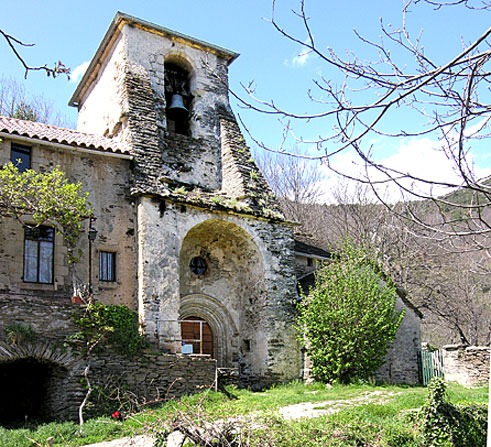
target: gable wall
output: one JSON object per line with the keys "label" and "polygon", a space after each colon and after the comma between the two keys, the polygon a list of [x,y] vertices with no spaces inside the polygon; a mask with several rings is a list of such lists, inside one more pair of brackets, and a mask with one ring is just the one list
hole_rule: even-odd
{"label": "gable wall", "polygon": [[[242,380],[250,383],[270,383],[298,378],[300,373],[300,356],[294,328],[295,279],[292,230],[289,226],[227,214],[219,214],[154,200],[144,197],[138,208],[139,230],[139,306],[146,335],[157,339],[160,347],[178,353],[181,345],[179,321],[182,300],[190,296],[209,296],[230,315],[233,325],[228,332],[232,335],[225,366],[239,366]],[[182,249],[185,238],[194,228],[198,228],[204,223],[217,220],[215,227],[236,229],[227,233],[220,231],[221,239],[217,246],[213,241],[211,227],[207,227],[208,235],[203,234],[203,245],[208,239],[210,244],[205,247],[198,243]],[[210,274],[200,279],[190,276],[187,258],[198,253],[209,254]],[[245,349],[244,339],[250,340],[250,350]],[[241,253],[236,252],[234,244],[242,245]],[[184,258],[180,267],[187,270],[179,273],[181,254]],[[241,236],[234,239],[234,232]],[[219,269],[219,273],[213,273],[213,269]],[[232,324],[224,320],[222,324]],[[254,255],[248,256],[248,251]]]}
{"label": "gable wall", "polygon": [[385,357],[385,363],[376,373],[376,379],[382,381],[390,383],[417,384],[420,382],[419,375],[419,353],[421,349],[420,319],[416,314],[414,310],[406,306],[398,296],[395,307],[397,311],[405,310],[405,315],[393,343]]}

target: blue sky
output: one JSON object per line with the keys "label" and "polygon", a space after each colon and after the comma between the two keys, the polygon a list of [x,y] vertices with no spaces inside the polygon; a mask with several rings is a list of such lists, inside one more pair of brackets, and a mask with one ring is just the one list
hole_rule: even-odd
{"label": "blue sky", "polygon": [[[313,78],[335,76],[324,63],[314,57],[303,55],[300,48],[279,35],[267,20],[271,15],[271,2],[267,0],[178,0],[105,1],[63,2],[56,0],[16,0],[2,3],[0,28],[26,42],[36,42],[36,47],[23,49],[22,53],[30,65],[51,64],[59,59],[73,70],[91,59],[114,15],[118,10],[230,49],[242,54],[230,67],[231,88],[241,92],[240,84],[254,80],[257,86],[257,94],[264,99],[274,98],[277,103],[300,112],[313,111],[313,104],[307,99],[306,91]],[[308,0],[307,8],[317,40],[322,48],[331,47],[339,52],[352,51],[362,54],[363,49],[353,33],[354,28],[368,37],[375,38],[380,35],[379,18],[397,27],[401,24],[401,2],[397,0],[348,0],[344,1]],[[437,55],[441,63],[461,46],[461,39],[467,42],[475,38],[487,28],[490,19],[486,12],[471,12],[462,14],[461,10],[450,8],[435,13],[428,7],[419,5],[409,16],[413,31],[423,28],[427,52]],[[54,80],[48,79],[41,73],[31,73],[27,80],[23,80],[23,70],[4,42],[0,42],[1,74],[14,77],[34,94],[41,94],[54,103],[55,108],[76,122],[76,110],[66,106],[77,84],[61,78]],[[281,140],[282,127],[276,118],[268,118],[253,112],[241,110],[232,98],[232,108],[240,114],[255,137],[273,147]],[[298,8],[298,0],[277,0],[278,18],[285,28],[305,38],[299,20],[290,12],[292,8]],[[407,141],[403,144],[378,141],[384,157],[395,157],[400,149],[415,143]],[[308,138],[330,130],[321,129],[313,122],[298,128],[297,133]],[[482,168],[491,168],[491,159],[487,150],[480,148],[474,156],[475,164]]]}

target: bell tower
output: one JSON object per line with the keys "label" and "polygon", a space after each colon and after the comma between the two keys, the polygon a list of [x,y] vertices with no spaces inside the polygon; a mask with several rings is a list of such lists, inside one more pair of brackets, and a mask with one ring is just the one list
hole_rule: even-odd
{"label": "bell tower", "polygon": [[137,304],[143,332],[160,350],[180,354],[185,349],[197,349],[193,328],[208,328],[211,339],[204,348],[213,354],[220,365],[237,368],[244,383],[269,383],[296,378],[299,370],[298,351],[292,308],[296,295],[293,233],[291,224],[285,221],[272,192],[255,164],[230,107],[228,96],[228,65],[239,55],[225,49],[125,14],[117,13],[70,102],[79,109],[78,130],[114,138],[131,153],[132,160],[128,196],[135,208],[135,274],[137,278]]}
{"label": "bell tower", "polygon": [[220,115],[232,116],[228,98],[228,66],[239,54],[122,13],[117,13],[88,69],[69,103],[79,109],[78,130],[120,139],[135,149],[135,163],[142,163],[141,169],[145,176],[151,176],[153,181],[168,184],[172,189],[187,185],[209,191],[221,189]]}

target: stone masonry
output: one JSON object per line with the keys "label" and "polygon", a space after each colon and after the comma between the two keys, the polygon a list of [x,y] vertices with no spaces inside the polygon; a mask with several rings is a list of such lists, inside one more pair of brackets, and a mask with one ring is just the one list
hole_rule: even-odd
{"label": "stone masonry", "polygon": [[[14,299],[0,296],[0,346],[0,364],[5,368],[23,359],[30,359],[31,375],[36,376],[38,366],[48,366],[52,372],[46,383],[41,380],[35,384],[42,394],[44,416],[53,419],[77,419],[78,408],[87,391],[81,382],[86,359],[78,352],[64,345],[67,336],[79,330],[73,323],[73,316],[79,314],[84,310],[80,306],[41,301],[37,299]],[[89,379],[94,386],[101,385],[110,380],[124,385],[127,391],[133,393],[139,402],[153,402],[180,396],[202,390],[208,387],[214,388],[216,384],[216,361],[207,356],[193,355],[172,355],[149,351],[136,358],[127,358],[110,351],[104,351],[95,355],[91,363]],[[7,340],[5,329],[13,325],[22,325],[32,328],[34,335],[33,340],[12,343]],[[0,388],[2,392],[2,407],[16,406],[6,396],[6,387],[12,387],[12,382],[2,381]],[[14,398],[27,398],[20,387]]]}
{"label": "stone masonry", "polygon": [[480,384],[484,384],[489,382],[490,366],[490,347],[483,347],[456,345],[447,345],[442,348],[443,352],[443,362],[445,378],[446,380],[458,383],[465,386],[472,386]]}

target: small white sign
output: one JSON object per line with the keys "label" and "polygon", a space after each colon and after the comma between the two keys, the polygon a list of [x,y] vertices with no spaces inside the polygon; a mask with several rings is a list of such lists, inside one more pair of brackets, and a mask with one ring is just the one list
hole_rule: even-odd
{"label": "small white sign", "polygon": [[182,354],[193,354],[193,345],[191,344],[183,344],[181,350]]}

